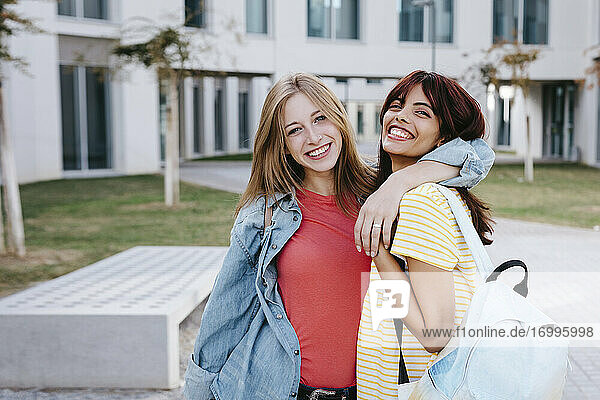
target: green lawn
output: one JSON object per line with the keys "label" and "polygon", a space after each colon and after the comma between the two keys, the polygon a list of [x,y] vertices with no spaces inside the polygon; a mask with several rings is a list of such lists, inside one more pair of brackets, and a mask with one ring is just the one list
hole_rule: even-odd
{"label": "green lawn", "polygon": [[28,256],[23,261],[10,257],[0,257],[0,296],[19,290],[36,281],[51,279],[136,245],[227,245],[238,195],[184,184],[181,185],[181,204],[176,210],[168,210],[163,203],[163,178],[158,176],[137,176],[102,179],[63,180],[22,185],[21,190]]}
{"label": "green lawn", "polygon": [[[0,297],[19,290],[34,282],[51,279],[136,245],[227,245],[238,195],[181,184],[181,204],[176,210],[168,210],[163,204],[162,176],[136,176],[101,179],[63,180],[22,185],[21,189],[28,255],[24,260],[8,257],[0,257]],[[535,167],[536,179],[532,186],[518,181],[523,175],[521,166],[503,166],[494,167],[485,181],[476,187],[475,191],[481,198],[490,203],[496,216],[584,227],[589,228],[600,224],[600,170],[574,165],[540,165]]]}
{"label": "green lawn", "polygon": [[535,178],[532,184],[522,183],[523,171],[523,165],[498,165],[493,167],[488,177],[473,190],[476,194],[491,205],[495,216],[590,228],[600,225],[600,169],[570,164],[547,164],[534,166]]}

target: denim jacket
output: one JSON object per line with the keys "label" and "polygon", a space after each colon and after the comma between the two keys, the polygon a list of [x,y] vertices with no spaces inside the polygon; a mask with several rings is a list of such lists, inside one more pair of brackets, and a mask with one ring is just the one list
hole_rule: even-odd
{"label": "denim jacket", "polygon": [[[303,216],[293,193],[279,193],[268,199],[268,205],[273,207],[272,224],[266,228],[263,238],[265,198],[261,197],[243,208],[238,215],[232,228],[229,247],[202,316],[201,324],[193,351],[188,362],[183,393],[188,400],[279,400],[296,398],[300,379],[300,345],[296,334],[286,314],[278,288],[275,257],[299,227]],[[478,139],[468,143],[456,138],[424,156],[421,160],[431,160],[462,167],[459,177],[443,182],[447,186],[473,186],[486,176],[494,161],[494,153],[483,140]]]}

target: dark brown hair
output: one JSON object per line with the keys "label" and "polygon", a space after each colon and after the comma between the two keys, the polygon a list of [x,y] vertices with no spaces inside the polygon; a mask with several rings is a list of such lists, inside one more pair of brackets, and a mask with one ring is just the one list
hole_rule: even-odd
{"label": "dark brown hair", "polygon": [[[485,121],[478,102],[463,88],[455,81],[437,73],[417,70],[404,77],[388,94],[381,109],[380,116],[380,122],[383,130],[383,117],[393,101],[398,99],[403,105],[408,94],[414,87],[421,85],[422,89],[439,121],[439,133],[443,144],[456,138],[460,138],[466,141],[485,137]],[[470,210],[473,223],[483,243],[487,245],[493,242],[488,236],[493,232],[491,214],[489,206],[472,194],[465,188],[456,188]],[[391,157],[383,148],[380,134],[379,149],[379,169],[376,180],[377,188],[392,174],[392,166]]]}

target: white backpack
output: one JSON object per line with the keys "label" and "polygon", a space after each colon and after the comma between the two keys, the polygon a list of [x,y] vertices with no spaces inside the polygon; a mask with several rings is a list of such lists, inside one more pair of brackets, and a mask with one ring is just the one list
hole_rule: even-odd
{"label": "white backpack", "polygon": [[[551,347],[546,343],[541,345],[543,339],[530,337],[515,339],[517,345],[513,346],[492,337],[471,337],[465,335],[452,338],[420,380],[412,383],[399,385],[398,399],[442,399],[447,400],[488,399],[492,400],[537,399],[561,399],[568,366],[568,341],[554,339]],[[438,189],[447,199],[463,235],[472,253],[483,283],[476,290],[460,326],[466,330],[485,326],[510,332],[515,329],[556,324],[552,320],[526,300],[528,275],[526,266],[520,261],[509,261],[494,270],[493,265],[471,221],[456,195],[445,187],[437,185]],[[500,272],[513,266],[521,266],[525,271],[525,278],[513,290],[503,283],[496,280]]]}

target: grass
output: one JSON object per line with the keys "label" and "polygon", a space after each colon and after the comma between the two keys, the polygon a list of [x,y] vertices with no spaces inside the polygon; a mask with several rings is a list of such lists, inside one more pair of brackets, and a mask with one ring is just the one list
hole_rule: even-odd
{"label": "grass", "polygon": [[523,182],[523,165],[497,165],[493,167],[488,177],[473,190],[476,194],[491,205],[495,216],[588,228],[600,225],[600,169],[571,164],[547,164],[545,165],[536,165],[534,169],[535,177],[534,182],[530,184]]}
{"label": "grass", "polygon": [[163,178],[158,176],[135,176],[127,177],[99,179],[65,180],[36,183],[21,186],[21,191],[28,255],[22,260],[11,257],[0,257],[0,296],[23,289],[33,282],[51,279],[136,245],[228,245],[234,210],[238,195],[185,184],[181,184],[181,204],[174,210],[167,209],[163,202]]}
{"label": "grass", "polygon": [[[136,245],[228,245],[230,228],[233,222],[233,212],[238,195],[185,184],[181,185],[181,205],[172,211],[163,206],[163,181],[161,176],[133,176],[114,178],[53,181],[22,185],[21,189],[28,255],[23,260],[5,256],[0,258],[0,297],[22,289],[36,282],[54,278]],[[481,198],[491,204],[496,216],[590,228],[600,224],[600,170],[571,164],[559,165],[537,165],[535,169],[535,183],[522,183],[523,166],[511,165],[495,166],[486,180],[474,189]]]}

